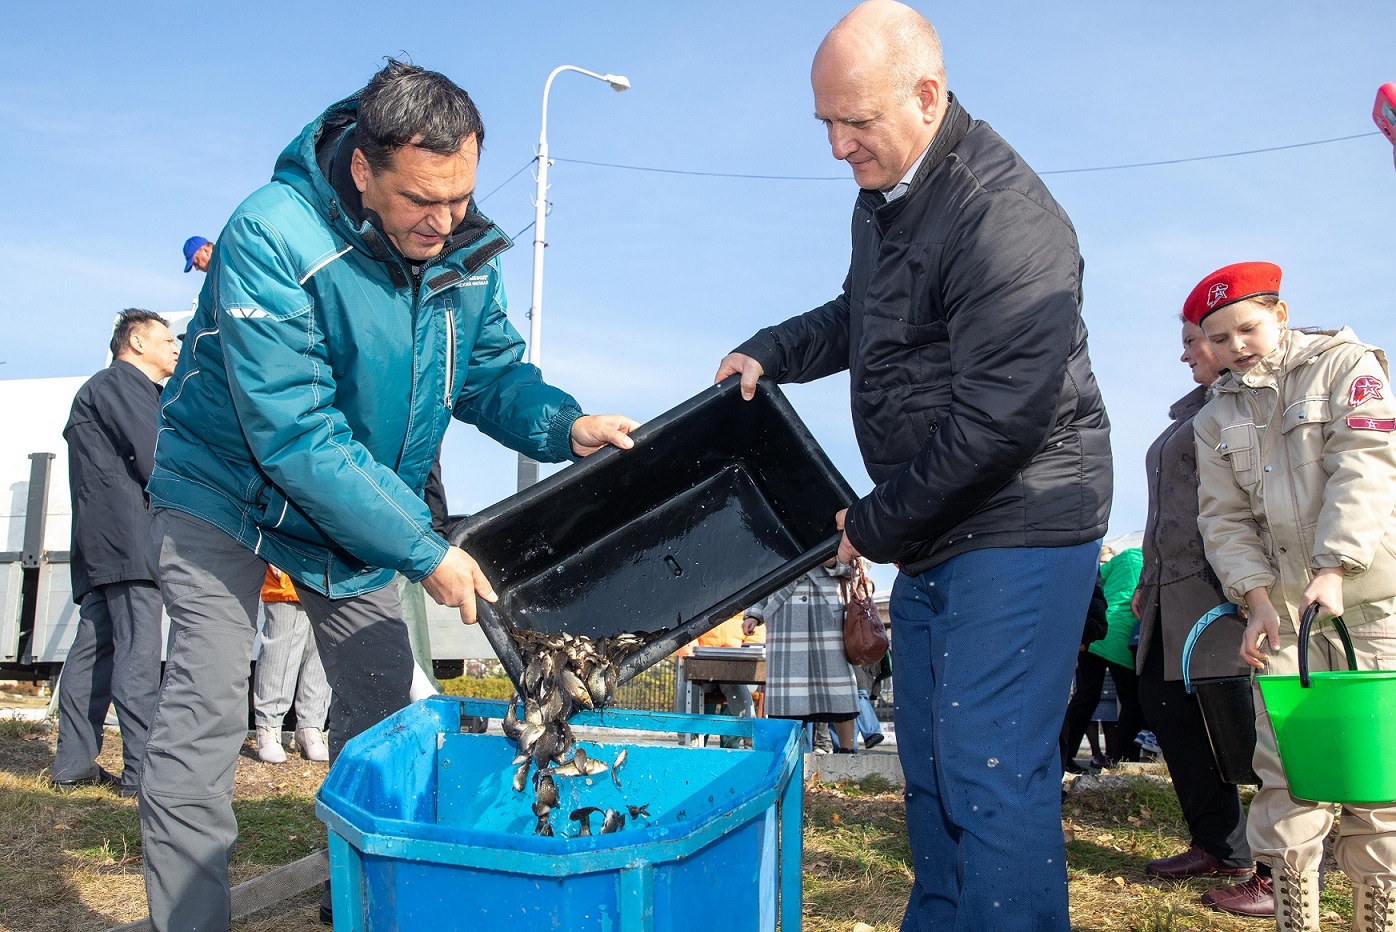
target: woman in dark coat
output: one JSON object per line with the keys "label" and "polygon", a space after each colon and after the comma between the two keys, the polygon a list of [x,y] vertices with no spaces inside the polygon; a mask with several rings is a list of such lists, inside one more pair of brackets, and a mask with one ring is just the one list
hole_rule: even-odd
{"label": "woman in dark coat", "polygon": [[[1167,879],[1212,876],[1241,879],[1251,874],[1255,866],[1246,839],[1245,819],[1236,787],[1221,780],[1196,697],[1187,693],[1182,680],[1182,648],[1189,630],[1202,615],[1228,600],[1205,557],[1198,525],[1197,473],[1192,421],[1207,400],[1207,389],[1223,370],[1200,328],[1184,322],[1182,361],[1189,366],[1198,387],[1173,405],[1169,413],[1173,423],[1157,438],[1146,455],[1149,505],[1143,548],[1145,565],[1131,605],[1140,620],[1137,662],[1139,701],[1160,745],[1192,837],[1188,851],[1147,863],[1146,873]],[[1221,619],[1210,627],[1193,650],[1191,675],[1196,678],[1244,674],[1237,655],[1243,626],[1233,619]],[[1230,888],[1208,892],[1203,901],[1217,908],[1250,916],[1273,916],[1274,902],[1268,877],[1257,876]]]}

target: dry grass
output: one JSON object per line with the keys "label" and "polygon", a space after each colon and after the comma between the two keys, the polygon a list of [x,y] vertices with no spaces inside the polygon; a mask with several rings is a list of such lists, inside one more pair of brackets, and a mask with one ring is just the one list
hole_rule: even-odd
{"label": "dry grass", "polygon": [[[53,738],[46,731],[17,722],[0,731],[0,908],[0,930],[7,932],[80,932],[103,929],[144,917],[145,910],[136,802],[94,787],[59,794],[46,782],[53,755]],[[327,764],[301,761],[294,754],[284,766],[262,765],[249,742],[239,761],[234,804],[242,830],[232,863],[232,880],[239,883],[325,846],[325,830],[313,814],[312,798],[327,770]],[[318,892],[306,894],[234,925],[241,932],[318,932]],[[110,735],[99,762],[110,771],[120,771],[120,739]]]}
{"label": "dry grass", "polygon": [[[105,929],[145,914],[136,804],[94,787],[58,795],[45,781],[53,750],[53,737],[37,728],[14,723],[0,731],[0,916],[0,932],[80,932]],[[1161,882],[1145,877],[1144,862],[1185,848],[1184,826],[1170,786],[1159,778],[1129,777],[1112,791],[1071,793],[1064,805],[1064,824],[1075,838],[1067,845],[1073,929],[1094,932],[1215,930],[1219,932],[1267,932],[1273,922],[1228,916],[1202,908],[1197,898],[1219,881]],[[900,789],[871,778],[861,784],[808,785],[805,798],[804,927],[809,932],[891,932],[898,928],[910,884],[909,857]],[[233,863],[233,882],[243,881],[325,846],[325,831],[313,814],[313,796],[327,768],[293,757],[281,767],[259,763],[249,743],[238,763],[235,803],[242,828]],[[319,932],[316,892],[310,892],[234,925],[237,932]],[[1331,868],[1324,897],[1325,930],[1346,929],[1349,888],[1345,877]],[[119,740],[111,738],[101,760],[108,770],[119,769]]]}
{"label": "dry grass", "polygon": [[[1218,879],[1168,882],[1147,877],[1143,869],[1148,860],[1184,851],[1189,840],[1176,798],[1165,777],[1141,775],[1117,777],[1117,789],[1072,792],[1063,805],[1063,823],[1070,839],[1067,852],[1072,928],[1078,932],[1266,932],[1274,928],[1273,920],[1247,919],[1210,910],[1200,904],[1201,894],[1226,883]],[[911,884],[901,790],[870,779],[859,785],[809,785],[806,791],[804,928],[809,932],[896,932]],[[1322,901],[1324,930],[1347,930],[1350,917],[1350,885],[1330,861]]]}

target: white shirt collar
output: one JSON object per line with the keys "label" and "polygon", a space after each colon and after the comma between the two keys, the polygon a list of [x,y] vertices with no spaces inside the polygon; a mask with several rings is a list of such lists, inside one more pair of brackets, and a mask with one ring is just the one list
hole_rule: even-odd
{"label": "white shirt collar", "polygon": [[890,202],[899,198],[906,194],[915,175],[925,158],[930,148],[930,141],[903,177],[891,190],[883,192],[886,202]]}

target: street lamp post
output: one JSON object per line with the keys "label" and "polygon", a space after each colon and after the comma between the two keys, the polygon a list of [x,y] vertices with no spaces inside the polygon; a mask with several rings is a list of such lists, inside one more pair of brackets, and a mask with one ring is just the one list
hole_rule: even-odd
{"label": "street lamp post", "polygon": [[[541,335],[544,250],[546,246],[545,227],[547,212],[547,175],[549,164],[547,138],[547,120],[549,93],[554,79],[561,73],[571,71],[608,83],[613,90],[618,92],[630,89],[630,80],[623,75],[601,74],[570,65],[563,65],[554,69],[548,76],[543,93],[540,135],[537,150],[536,190],[532,272],[532,295],[529,313],[530,331],[527,349],[527,362],[541,367]],[[521,453],[518,462],[518,490],[522,490],[538,481],[538,463]]]}

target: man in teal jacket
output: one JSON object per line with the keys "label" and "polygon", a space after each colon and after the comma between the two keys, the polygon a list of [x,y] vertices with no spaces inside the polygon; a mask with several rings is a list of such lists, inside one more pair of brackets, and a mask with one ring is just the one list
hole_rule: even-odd
{"label": "man in teal jacket", "polygon": [[497,257],[511,243],[471,201],[484,126],[468,94],[439,74],[391,61],[360,93],[329,108],[280,155],[272,180],[240,205],[219,237],[178,368],[164,393],[155,465],[149,486],[163,595],[171,621],[167,670],[148,746],[140,796],[144,870],[153,929],[227,930],[231,911],[226,862],[238,830],[231,806],[235,762],[246,732],[248,671],[263,567],[271,562],[294,578],[311,621],[334,697],[329,717],[332,756],[352,737],[408,703],[412,658],[393,575],[399,572],[473,623],[476,597],[496,598],[475,560],[435,532],[421,493],[451,415],[510,447],[542,461],[563,461],[611,444],[628,449],[634,421],[618,415],[584,416],[572,397],[544,382],[538,369],[522,362],[522,341],[507,322]]}

